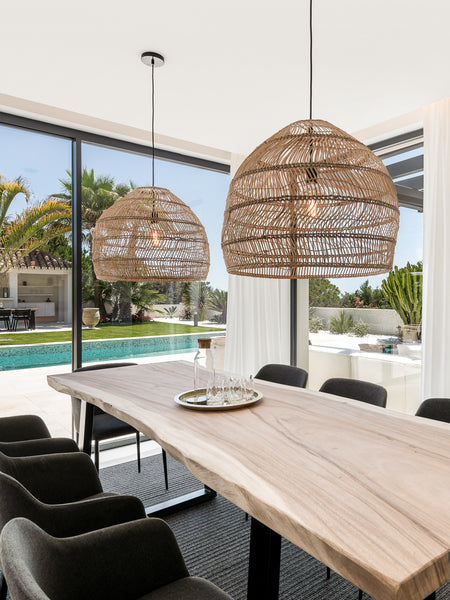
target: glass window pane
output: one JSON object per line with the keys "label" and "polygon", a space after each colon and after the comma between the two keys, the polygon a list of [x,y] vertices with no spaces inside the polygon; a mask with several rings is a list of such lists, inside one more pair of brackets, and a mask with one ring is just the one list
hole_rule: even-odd
{"label": "glass window pane", "polygon": [[[71,359],[71,267],[70,206],[62,198],[48,199],[60,190],[59,180],[68,176],[71,164],[71,143],[66,139],[44,135],[14,127],[0,126],[0,170],[3,184],[1,201],[7,215],[0,224],[0,384],[7,400],[2,406],[2,415],[25,413],[41,414],[54,435],[71,435],[70,400],[53,394],[46,382],[46,374],[70,370]],[[24,193],[16,193],[21,185],[29,191],[28,202]],[[45,214],[52,215],[52,222],[45,223]],[[25,222],[32,223],[24,233]]]}
{"label": "glass window pane", "polygon": [[[169,189],[193,210],[205,227],[210,244],[211,266],[207,282],[186,283],[182,282],[114,282],[96,281],[92,266],[89,232],[102,212],[114,202],[133,188],[147,185],[151,179],[151,158],[114,149],[84,144],[82,153],[84,186],[82,211],[84,223],[83,261],[83,309],[98,309],[99,322],[92,328],[83,328],[83,363],[126,360],[144,362],[171,357],[193,359],[199,337],[223,335],[225,325],[227,276],[220,245],[221,226],[229,180],[228,175],[191,166],[160,160],[155,160],[155,185]],[[96,310],[84,310],[84,314],[91,313]]]}

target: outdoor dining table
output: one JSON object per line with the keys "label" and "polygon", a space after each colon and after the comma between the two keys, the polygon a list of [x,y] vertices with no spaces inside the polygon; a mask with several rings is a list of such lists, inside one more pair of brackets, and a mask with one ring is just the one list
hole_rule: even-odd
{"label": "outdoor dining table", "polygon": [[213,411],[189,410],[174,403],[174,395],[193,387],[193,363],[171,361],[115,369],[48,376],[49,385],[62,392],[83,399],[84,436],[81,443],[85,450],[90,451],[89,421],[94,405],[127,422],[160,443],[163,448],[188,468],[201,481],[252,516],[249,568],[248,599],[277,599],[281,535],[327,565],[377,600],[422,600],[450,579],[450,425],[408,415],[321,393],[255,380],[255,388],[263,394],[263,399],[255,405],[237,410]]}

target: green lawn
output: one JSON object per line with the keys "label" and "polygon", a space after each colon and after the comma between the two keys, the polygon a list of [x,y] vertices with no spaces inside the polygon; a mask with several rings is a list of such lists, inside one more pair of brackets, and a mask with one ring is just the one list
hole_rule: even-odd
{"label": "green lawn", "polygon": [[[149,323],[136,323],[132,325],[126,324],[104,324],[98,325],[98,329],[92,330],[83,330],[82,334],[83,340],[89,340],[119,338],[125,338],[179,334],[216,332],[225,330],[214,327],[205,327],[201,326],[195,327],[189,325],[159,322],[151,322]],[[58,342],[66,342],[72,339],[70,331],[51,331],[47,332],[35,331],[26,331],[22,333],[15,333],[7,332],[0,334],[0,346],[19,344],[36,344]]]}

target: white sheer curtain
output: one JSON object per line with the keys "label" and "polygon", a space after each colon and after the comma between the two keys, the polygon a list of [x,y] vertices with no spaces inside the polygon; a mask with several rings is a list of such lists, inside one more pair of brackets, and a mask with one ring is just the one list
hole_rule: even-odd
{"label": "white sheer curtain", "polygon": [[246,277],[230,275],[228,288],[227,335],[225,351],[225,370],[246,376],[255,375],[259,368],[267,363],[280,363],[289,364],[290,341],[289,324],[289,280],[280,280]]}
{"label": "white sheer curtain", "polygon": [[423,343],[422,378],[423,397],[450,397],[450,312],[449,308],[450,296],[450,98],[426,107],[424,123],[424,250]]}
{"label": "white sheer curtain", "polygon": [[[289,280],[265,279],[230,275],[228,281],[227,329],[225,351],[225,370],[244,376],[255,375],[261,366],[269,362],[289,364],[290,352]],[[234,153],[231,158],[231,179],[246,156],[235,154]]]}

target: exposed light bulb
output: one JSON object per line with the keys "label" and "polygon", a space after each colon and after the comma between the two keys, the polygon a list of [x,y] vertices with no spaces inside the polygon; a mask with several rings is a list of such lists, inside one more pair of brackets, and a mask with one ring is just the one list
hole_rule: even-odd
{"label": "exposed light bulb", "polygon": [[317,201],[313,198],[311,198],[307,200],[307,207],[306,211],[308,215],[312,218],[316,218],[318,214],[318,212]]}
{"label": "exposed light bulb", "polygon": [[[311,189],[315,191],[315,187],[317,183],[317,168],[311,166],[306,169],[306,186]],[[318,208],[317,201],[314,197],[307,199],[307,206],[306,211],[308,215],[312,218],[317,218],[318,214]]]}
{"label": "exposed light bulb", "polygon": [[152,233],[152,242],[153,246],[159,246],[160,242],[160,238],[158,232],[159,231],[154,230]]}

